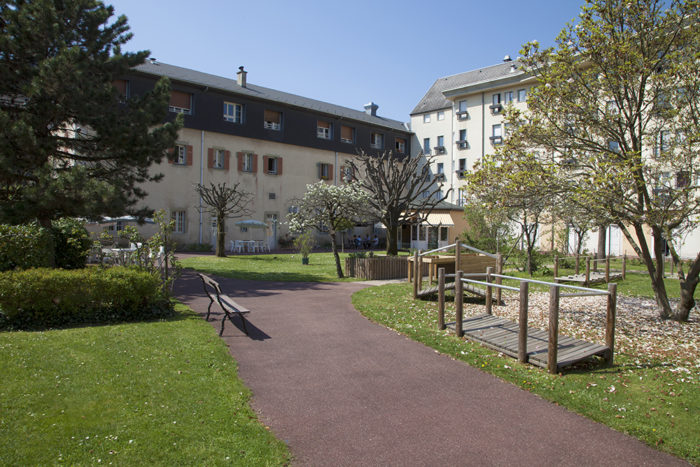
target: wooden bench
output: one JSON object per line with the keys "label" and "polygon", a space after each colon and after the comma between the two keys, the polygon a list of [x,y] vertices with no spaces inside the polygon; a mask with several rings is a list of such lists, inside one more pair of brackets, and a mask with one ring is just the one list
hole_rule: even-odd
{"label": "wooden bench", "polygon": [[208,276],[200,273],[197,273],[202,281],[205,292],[210,300],[206,317],[208,322],[211,311],[211,307],[216,300],[224,312],[224,316],[222,317],[221,328],[219,335],[223,335],[224,325],[227,318],[233,323],[233,315],[235,314],[240,317],[243,327],[244,332],[248,335],[244,315],[251,311],[236,302],[227,295],[222,293],[219,283]]}

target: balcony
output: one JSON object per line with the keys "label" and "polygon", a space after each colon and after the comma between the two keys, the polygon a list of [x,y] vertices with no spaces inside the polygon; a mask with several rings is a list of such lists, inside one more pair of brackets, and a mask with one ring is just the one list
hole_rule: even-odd
{"label": "balcony", "polygon": [[503,137],[501,136],[492,136],[489,138],[493,146],[494,145],[501,145],[503,142]]}
{"label": "balcony", "polygon": [[457,178],[461,180],[465,179],[468,172],[466,169],[460,169],[455,171]]}
{"label": "balcony", "polygon": [[468,149],[468,141],[466,140],[457,140],[456,143],[459,149]]}
{"label": "balcony", "polygon": [[503,108],[502,104],[498,103],[499,104],[491,104],[489,107],[490,111],[491,109],[492,114],[499,114],[503,109]]}
{"label": "balcony", "polygon": [[456,112],[457,119],[460,120],[466,120],[469,118],[469,114],[465,109],[464,111],[460,111]]}
{"label": "balcony", "polygon": [[443,146],[437,146],[433,149],[435,150],[435,154],[445,154],[446,152],[446,148]]}

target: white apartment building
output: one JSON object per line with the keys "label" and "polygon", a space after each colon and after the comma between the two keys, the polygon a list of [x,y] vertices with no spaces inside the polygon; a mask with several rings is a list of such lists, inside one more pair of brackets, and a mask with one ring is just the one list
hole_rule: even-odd
{"label": "white apartment building", "polygon": [[[444,182],[444,190],[453,188],[448,201],[459,206],[464,205],[464,175],[473,169],[475,162],[492,153],[508,134],[508,129],[503,120],[503,108],[509,104],[525,108],[528,92],[536,82],[535,78],[519,69],[517,62],[506,56],[500,64],[440,78],[433,84],[411,113],[410,128],[414,132],[410,153],[415,156],[421,152],[435,157],[431,167],[433,173]],[[617,255],[637,255],[617,226],[610,226],[606,234],[606,254]],[[700,249],[700,227],[687,234],[681,243],[679,253],[682,258],[694,258]],[[596,251],[598,234],[596,230],[588,234],[584,244],[584,250]],[[549,250],[551,237],[542,235],[539,247],[544,250]],[[572,237],[569,243],[574,244]]]}

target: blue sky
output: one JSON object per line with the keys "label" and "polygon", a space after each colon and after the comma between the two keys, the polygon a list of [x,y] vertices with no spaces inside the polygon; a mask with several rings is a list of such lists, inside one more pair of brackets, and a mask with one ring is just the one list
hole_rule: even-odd
{"label": "blue sky", "polygon": [[506,54],[516,57],[523,43],[536,38],[542,45],[552,45],[559,31],[578,15],[584,0],[511,0],[413,1],[352,0],[348,2],[307,0],[186,1],[182,0],[104,0],[113,6],[117,15],[126,15],[134,37],[124,48],[129,51],[149,49],[153,57],[163,62],[217,75],[234,78],[239,66],[245,65],[250,83],[361,110],[370,99],[379,105],[378,115],[408,122],[410,112],[437,78],[499,63]]}

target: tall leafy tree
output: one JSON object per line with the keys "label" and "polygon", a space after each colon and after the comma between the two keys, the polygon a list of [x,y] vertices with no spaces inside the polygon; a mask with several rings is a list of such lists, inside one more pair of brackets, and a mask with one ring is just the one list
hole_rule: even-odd
{"label": "tall leafy tree", "polygon": [[304,233],[315,229],[319,232],[328,234],[330,238],[338,277],[344,278],[336,242],[337,233],[350,228],[357,223],[368,219],[369,196],[356,182],[342,185],[330,185],[322,181],[307,186],[307,190],[303,197],[298,202],[298,212],[288,214],[288,220],[291,232]]}
{"label": "tall leafy tree", "polygon": [[617,225],[647,267],[661,317],[686,320],[695,303],[693,297],[700,271],[700,251],[690,265],[687,275],[679,268],[681,302],[675,311],[670,304],[663,278],[664,247],[668,244],[673,252],[684,232],[697,227],[700,216],[700,195],[697,181],[700,168],[700,133],[698,129],[698,82],[700,74],[700,4],[694,0],[586,0],[577,24],[570,24],[558,35],[556,47],[543,49],[535,42],[527,43],[522,50],[524,68],[535,76],[537,84],[528,97],[528,111],[521,113],[510,108],[506,117],[516,130],[506,144],[513,152],[542,150],[553,155],[552,165],[558,176],[553,183],[570,204],[590,210],[593,218],[606,219]]}
{"label": "tall leafy tree", "polygon": [[149,167],[166,156],[166,149],[173,146],[179,126],[179,121],[163,124],[168,114],[169,84],[167,80],[160,81],[152,92],[142,96],[128,98],[113,83],[147,58],[148,52],[122,53],[120,47],[131,38],[126,18],[121,16],[112,21],[113,8],[95,0],[5,0],[0,3],[0,221],[16,223],[37,219],[46,227],[52,219],[67,216],[96,217],[102,215],[121,215],[146,195],[139,187],[141,183],[160,179],[160,175],[149,173]]}
{"label": "tall leafy tree", "polygon": [[348,163],[352,177],[356,179],[358,184],[370,194],[369,205],[377,214],[387,230],[387,254],[396,256],[398,252],[397,238],[400,225],[407,222],[419,222],[426,219],[428,215],[439,203],[447,198],[449,191],[442,193],[442,187],[432,175],[429,168],[433,158],[422,155],[412,156],[396,155],[389,151],[379,155],[368,154],[362,151]]}
{"label": "tall leafy tree", "polygon": [[221,257],[225,257],[225,220],[228,218],[237,218],[249,215],[253,212],[248,206],[253,199],[253,194],[239,188],[240,183],[236,183],[232,186],[227,186],[225,182],[217,184],[211,183],[208,187],[197,183],[195,190],[199,195],[204,203],[203,210],[207,212],[216,218],[217,226],[217,233],[216,256]]}

